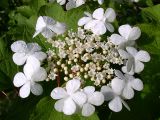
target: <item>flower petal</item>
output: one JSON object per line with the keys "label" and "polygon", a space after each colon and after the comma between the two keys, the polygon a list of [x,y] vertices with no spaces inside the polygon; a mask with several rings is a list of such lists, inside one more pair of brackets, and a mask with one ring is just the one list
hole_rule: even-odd
{"label": "flower petal", "polygon": [[47,56],[46,53],[42,52],[36,52],[32,55],[35,57],[40,61],[42,62],[45,58],[46,59]]}
{"label": "flower petal", "polygon": [[24,84],[20,89],[19,94],[21,98],[25,98],[29,96],[30,92],[30,82],[28,82]]}
{"label": "flower petal", "polygon": [[41,16],[39,17],[38,17],[36,25],[36,31],[42,31],[43,28],[46,27],[46,24],[43,17]]}
{"label": "flower petal", "polygon": [[115,112],[120,112],[122,109],[122,105],[121,98],[117,96],[118,97],[116,97],[108,103],[110,104],[108,105],[111,110]]}
{"label": "flower petal", "polygon": [[140,51],[136,54],[135,59],[143,62],[149,62],[150,60],[150,56],[148,52],[142,50]]}
{"label": "flower petal", "polygon": [[129,74],[130,75],[134,75],[134,71],[132,66],[132,68],[128,73],[127,68],[128,67],[124,66],[121,68],[123,72]]}
{"label": "flower petal", "polygon": [[105,24],[105,25],[108,31],[113,32],[114,32],[114,28],[112,24],[108,23]]}
{"label": "flower petal", "polygon": [[35,81],[44,81],[47,77],[47,73],[45,69],[41,67],[39,69],[35,71],[35,72],[32,76],[32,80]]}
{"label": "flower petal", "polygon": [[130,25],[126,24],[127,25],[121,25],[118,30],[121,35],[122,36],[126,39],[128,40],[128,39],[130,32],[132,29]]}
{"label": "flower petal", "polygon": [[56,101],[54,105],[54,107],[58,112],[62,112],[63,111],[64,103],[65,99],[59,99],[61,100]]}
{"label": "flower petal", "polygon": [[125,78],[122,72],[118,70],[115,70],[115,75],[119,78],[123,80],[125,79]]}
{"label": "flower petal", "polygon": [[64,105],[63,110],[64,114],[69,115],[71,115],[75,113],[76,111],[76,105],[72,99],[70,98],[69,98],[64,101]]}
{"label": "flower petal", "polygon": [[71,9],[76,8],[76,2],[71,0],[66,4],[66,10],[70,10]]}
{"label": "flower petal", "polygon": [[87,0],[76,0],[76,7],[78,7],[86,3],[84,2]]}
{"label": "flower petal", "polygon": [[135,79],[130,83],[132,88],[138,91],[144,90],[143,89],[143,82],[139,79]]}
{"label": "flower petal", "polygon": [[101,6],[103,4],[104,0],[98,0],[98,2]]}
{"label": "flower petal", "polygon": [[47,16],[43,16],[44,21],[48,27],[48,25],[53,25],[57,22],[52,18]]}
{"label": "flower petal", "polygon": [[121,94],[122,90],[124,87],[124,80],[122,80],[118,78],[114,78],[111,82],[111,86],[114,92],[119,95]]}
{"label": "flower petal", "polygon": [[11,45],[11,49],[13,52],[17,52],[22,53],[27,51],[27,46],[25,42],[20,40],[15,42]]}
{"label": "flower petal", "polygon": [[141,29],[140,31],[139,27],[133,27],[130,32],[129,37],[128,35],[128,40],[136,40],[140,37],[141,33]]}
{"label": "flower petal", "polygon": [[88,98],[88,102],[96,106],[99,106],[103,104],[104,100],[104,95],[100,92],[95,92]]}
{"label": "flower petal", "polygon": [[14,78],[13,82],[14,86],[19,87],[25,84],[27,80],[26,76],[21,72],[17,73],[14,77]]}
{"label": "flower petal", "polygon": [[58,35],[63,34],[66,30],[66,25],[63,23],[57,22],[56,24],[49,27],[50,29]]}
{"label": "flower petal", "polygon": [[26,74],[27,79],[31,79],[32,75],[40,68],[40,63],[35,57],[31,56],[29,58],[28,56],[27,62],[24,67],[23,69],[25,76]]}
{"label": "flower petal", "polygon": [[99,21],[99,23],[98,21],[96,25],[95,23],[95,26],[91,28],[92,32],[97,35],[101,35],[105,33],[106,32],[106,28],[104,23]]}
{"label": "flower petal", "polygon": [[87,101],[87,97],[85,93],[81,92],[76,92],[76,93],[72,95],[72,99],[76,102],[74,103],[78,104],[81,108],[86,101]]}
{"label": "flower petal", "polygon": [[34,95],[38,95],[37,96],[42,94],[43,93],[43,89],[41,85],[37,83],[34,82],[34,84],[32,81],[31,86],[31,91]]}
{"label": "flower petal", "polygon": [[66,83],[66,87],[67,93],[71,95],[75,92],[80,88],[80,80],[76,79],[72,79],[74,80],[71,80]]}
{"label": "flower petal", "polygon": [[118,50],[118,51],[120,55],[123,59],[128,59],[130,56],[127,52],[121,49]]}
{"label": "flower petal", "polygon": [[135,72],[138,73],[142,72],[144,68],[144,64],[141,62],[137,60],[135,60]]}
{"label": "flower petal", "polygon": [[94,16],[92,17],[98,20],[101,20],[103,18],[104,14],[104,9],[103,8],[99,8],[94,11],[92,16]]}
{"label": "flower petal", "polygon": [[121,100],[122,104],[130,111],[130,108],[126,102],[122,99]]}
{"label": "flower petal", "polygon": [[114,9],[110,8],[108,8],[105,12],[104,16],[108,22],[113,22],[114,21],[116,17],[116,13],[115,13]]}
{"label": "flower petal", "polygon": [[54,89],[53,89],[51,93],[51,97],[54,99],[61,99],[67,97],[68,95],[64,88],[58,87]]}
{"label": "flower petal", "polygon": [[93,86],[87,86],[83,89],[86,94],[89,95],[93,94],[95,90],[95,87]]}
{"label": "flower petal", "polygon": [[93,19],[89,17],[81,17],[83,18],[79,19],[78,24],[78,26],[82,26],[86,24],[91,20]]}
{"label": "flower petal", "polygon": [[112,34],[110,37],[111,42],[115,45],[119,45],[123,43],[124,41],[125,43],[125,39],[121,36],[117,34]]}
{"label": "flower petal", "polygon": [[27,47],[30,53],[37,52],[41,51],[41,47],[36,43],[29,43],[28,42]]}
{"label": "flower petal", "polygon": [[27,57],[25,53],[15,53],[12,58],[13,58],[14,63],[18,65],[23,65],[26,61]]}
{"label": "flower petal", "polygon": [[127,52],[129,53],[134,57],[137,53],[138,51],[133,47],[126,47]]}
{"label": "flower petal", "polygon": [[87,29],[88,30],[92,28],[96,25],[98,21],[96,20],[90,20],[85,26],[84,24],[84,29]]}
{"label": "flower petal", "polygon": [[82,111],[82,115],[87,117],[92,115],[95,111],[95,107],[92,105],[88,103],[87,103],[83,105]]}
{"label": "flower petal", "polygon": [[42,32],[41,32],[44,37],[47,38],[51,38],[56,35],[55,34],[55,33],[49,29],[48,28],[44,28]]}
{"label": "flower petal", "polygon": [[102,92],[105,98],[105,101],[108,101],[114,98],[114,94],[112,89],[108,86],[102,86],[101,88],[101,92]]}
{"label": "flower petal", "polygon": [[134,90],[130,87],[132,86],[126,85],[123,90],[122,95],[124,98],[128,99],[132,99],[134,96]]}

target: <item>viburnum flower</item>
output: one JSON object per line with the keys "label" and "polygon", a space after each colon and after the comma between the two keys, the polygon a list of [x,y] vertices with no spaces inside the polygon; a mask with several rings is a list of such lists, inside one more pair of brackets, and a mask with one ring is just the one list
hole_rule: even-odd
{"label": "viburnum flower", "polygon": [[29,43],[27,44],[23,41],[20,40],[15,42],[11,45],[11,49],[14,53],[15,52],[13,56],[13,60],[15,64],[19,65],[23,65],[25,63],[29,56],[33,56],[37,58],[38,60],[42,61],[47,57],[46,53],[42,52],[41,51],[41,47],[36,43]]}
{"label": "viburnum flower", "polygon": [[55,104],[54,106],[57,111],[62,112],[67,115],[71,115],[75,113],[78,107],[82,107],[85,102],[86,102],[87,98],[86,94],[80,91],[80,86],[81,84],[79,79],[73,78],[75,79],[69,80],[66,84],[66,88],[58,87],[54,89],[53,90],[51,93],[51,97],[54,99],[58,100]]}
{"label": "viburnum flower", "polygon": [[95,10],[92,15],[89,13],[85,12],[85,14],[86,16],[81,18],[78,22],[79,27],[80,26],[83,26],[84,24],[84,29],[91,30],[94,34],[98,35],[102,35],[102,34],[106,33],[107,30],[111,32],[115,31],[114,30],[114,27],[110,23],[114,21],[116,17],[115,11],[111,8],[108,8],[104,13],[104,9],[103,8],[99,8]]}
{"label": "viburnum flower", "polygon": [[40,67],[40,62],[34,57],[29,57],[27,60],[27,62],[24,67],[23,72],[24,70],[24,73],[20,72],[16,74],[13,81],[14,85],[14,86],[19,87],[21,87],[19,93],[20,97],[25,98],[29,96],[30,92],[30,91],[35,95],[41,95],[43,91],[43,89],[41,85],[36,82],[44,81],[46,79],[47,75],[47,74],[44,68]]}
{"label": "viburnum flower", "polygon": [[132,77],[134,76],[127,74],[122,75],[124,74],[118,70],[116,70],[115,73],[118,78],[117,77],[117,82],[119,79],[119,81],[123,80],[124,82],[124,87],[122,91],[122,96],[127,99],[132,99],[134,96],[134,90],[141,91],[143,88],[143,83],[140,79]]}
{"label": "viburnum flower", "polygon": [[80,6],[84,4],[85,4],[86,0],[69,0],[67,4],[66,5],[66,9],[68,10],[79,7]]}
{"label": "viburnum flower", "polygon": [[132,71],[130,72],[134,73],[132,72],[139,73],[142,71],[143,71],[144,67],[144,64],[141,62],[148,62],[150,61],[150,57],[149,53],[143,50],[138,51],[133,47],[126,47],[126,49],[127,51],[120,49],[118,50],[120,55],[122,58],[127,60],[126,65],[127,66],[122,69],[125,73],[126,71],[128,72]]}
{"label": "viburnum flower", "polygon": [[34,35],[32,36],[34,37],[38,35],[40,33],[46,38],[51,38],[56,35],[59,35],[64,33],[66,29],[66,25],[63,23],[58,22],[51,18],[52,17],[44,16],[40,16],[37,21],[36,26],[36,31]]}
{"label": "viburnum flower", "polygon": [[91,86],[88,86],[84,88],[83,91],[87,96],[87,102],[83,105],[82,110],[82,115],[84,116],[88,116],[92,115],[95,111],[95,109],[94,105],[97,106],[99,106],[103,104],[104,100],[104,96],[101,92],[95,91],[95,87]]}
{"label": "viburnum flower", "polygon": [[135,40],[136,40],[140,37],[141,33],[141,30],[137,27],[131,27],[131,26],[127,24],[125,25],[120,26],[118,30],[120,34],[121,35],[117,34],[112,34],[110,37],[111,42],[116,45],[118,45],[120,49],[123,49],[127,46],[131,46],[135,44]]}
{"label": "viburnum flower", "polygon": [[61,4],[59,5],[64,5],[66,2],[66,0],[57,0],[57,3]]}
{"label": "viburnum flower", "polygon": [[130,110],[129,106],[127,104],[123,99],[121,95],[123,88],[124,90],[124,86],[125,82],[122,80],[117,79],[119,78],[114,78],[111,82],[111,84],[106,86],[102,86],[101,88],[101,92],[102,92],[105,98],[105,101],[110,101],[108,105],[111,110],[115,112],[118,112],[122,110],[122,104],[129,110]]}

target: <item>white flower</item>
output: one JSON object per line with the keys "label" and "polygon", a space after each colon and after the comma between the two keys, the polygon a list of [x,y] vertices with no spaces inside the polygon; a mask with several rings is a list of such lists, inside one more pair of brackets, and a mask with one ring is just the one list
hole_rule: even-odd
{"label": "white flower", "polygon": [[32,36],[34,37],[38,35],[40,33],[46,38],[51,38],[56,35],[59,35],[64,33],[66,29],[66,27],[64,23],[61,23],[56,21],[50,17],[46,16],[40,16],[37,21],[36,26],[36,31],[34,35]]}
{"label": "white flower", "polygon": [[141,91],[143,88],[143,83],[140,79],[136,78],[135,79],[132,75],[124,74],[123,76],[122,72],[121,72],[118,70],[116,70],[115,73],[118,78],[117,79],[125,81],[124,82],[124,87],[122,91],[122,96],[127,99],[132,99],[134,96],[134,90]]}
{"label": "white flower", "polygon": [[68,10],[79,7],[80,6],[84,4],[85,4],[86,0],[69,0],[67,4],[66,5],[66,9]]}
{"label": "white flower", "polygon": [[95,111],[95,109],[94,105],[97,106],[98,106],[102,105],[104,101],[104,97],[102,93],[97,91],[95,91],[95,87],[91,86],[88,86],[84,88],[83,91],[87,96],[87,102],[83,105],[82,110],[82,115],[84,116],[88,116],[92,115]]}
{"label": "white flower", "polygon": [[20,72],[16,74],[13,81],[14,85],[14,86],[19,87],[21,87],[19,93],[20,97],[25,98],[29,96],[30,92],[31,91],[34,95],[38,95],[42,94],[43,90],[42,86],[39,84],[35,82],[45,81],[44,80],[46,79],[47,75],[47,74],[44,68],[40,67],[40,63],[37,59],[33,57],[29,57],[27,60],[27,62],[23,69],[24,73]]}
{"label": "white flower", "polygon": [[140,37],[141,33],[141,30],[137,27],[131,27],[131,26],[127,24],[125,25],[120,26],[118,30],[120,34],[121,35],[117,34],[112,34],[110,38],[111,42],[114,44],[120,46],[118,47],[122,49],[125,48],[127,46],[131,46],[135,44],[135,40],[136,40]]}
{"label": "white flower", "polygon": [[64,5],[66,2],[66,0],[57,0],[57,3],[61,4],[59,5]]}
{"label": "white flower", "polygon": [[103,4],[104,0],[98,0],[98,2],[101,6]]}
{"label": "white flower", "polygon": [[142,50],[138,51],[133,47],[126,47],[127,52],[121,49],[118,50],[119,53],[122,58],[127,60],[126,65],[127,66],[122,68],[123,72],[127,72],[126,71],[131,73],[132,75],[134,71],[136,73],[141,73],[139,72],[143,71],[144,67],[144,64],[141,62],[149,62],[150,60],[150,56],[148,52]]}
{"label": "white flower", "polygon": [[55,104],[54,106],[56,110],[60,112],[64,112],[64,114],[69,115],[71,115],[75,113],[77,109],[77,107],[82,107],[85,102],[86,102],[87,98],[86,94],[82,92],[79,91],[80,87],[80,83],[81,84],[79,79],[75,79],[68,81],[66,84],[66,88],[64,88],[58,87],[54,89],[51,93],[51,97],[54,99],[58,100]]}
{"label": "white flower", "polygon": [[92,15],[90,13],[86,13],[85,11],[85,15],[87,16],[81,18],[78,22],[79,27],[80,26],[83,26],[84,24],[84,29],[91,30],[94,34],[98,35],[102,35],[102,34],[106,33],[107,29],[108,30],[111,32],[115,31],[114,30],[114,27],[110,23],[114,21],[116,17],[115,11],[111,8],[108,8],[104,13],[104,9],[103,8],[99,8],[95,10]]}
{"label": "white flower", "polygon": [[129,0],[132,2],[139,2],[139,0]]}
{"label": "white flower", "polygon": [[111,82],[111,88],[108,84],[108,86],[102,86],[101,91],[102,92],[104,96],[106,101],[110,101],[108,106],[109,106],[110,109],[115,112],[118,112],[122,110],[122,104],[129,110],[130,110],[129,106],[127,104],[123,99],[121,96],[121,93],[124,88],[124,81],[122,80],[117,79],[119,78],[114,78]]}
{"label": "white flower", "polygon": [[25,63],[29,56],[33,56],[39,60],[42,61],[48,56],[43,52],[41,52],[41,47],[36,43],[29,43],[27,44],[23,41],[17,41],[15,42],[11,45],[11,49],[14,53],[15,52],[13,56],[13,60],[15,64],[19,65],[23,65]]}

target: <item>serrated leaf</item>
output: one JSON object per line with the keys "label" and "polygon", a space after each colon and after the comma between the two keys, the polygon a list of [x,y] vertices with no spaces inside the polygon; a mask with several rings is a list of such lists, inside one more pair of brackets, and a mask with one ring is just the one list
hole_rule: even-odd
{"label": "serrated leaf", "polygon": [[137,26],[141,27],[140,28],[142,32],[141,38],[138,40],[137,40],[139,47],[143,48],[144,49],[153,54],[160,54],[159,50],[160,52],[160,28],[159,30],[160,26],[156,25],[158,26],[156,26],[152,24],[141,24]]}
{"label": "serrated leaf", "polygon": [[142,9],[142,12],[141,13],[144,19],[147,20],[158,23],[160,23],[160,5],[156,5],[154,6]]}

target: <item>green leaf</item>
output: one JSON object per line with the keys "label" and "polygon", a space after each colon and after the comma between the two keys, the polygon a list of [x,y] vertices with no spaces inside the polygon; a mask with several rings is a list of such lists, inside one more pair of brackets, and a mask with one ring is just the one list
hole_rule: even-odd
{"label": "green leaf", "polygon": [[67,116],[62,113],[57,112],[54,108],[54,105],[55,101],[50,97],[46,97],[42,99],[41,99],[37,105],[36,104],[36,108],[35,110],[30,117],[30,120],[99,120],[98,116],[95,114],[89,117],[83,117],[80,115],[76,114],[71,116]]}
{"label": "green leaf", "polygon": [[19,98],[19,97],[13,100],[15,101],[12,101],[12,105],[10,107],[8,111],[8,113],[5,118],[5,119],[2,120],[29,120],[29,117],[32,111],[36,105],[40,98],[41,97],[36,96],[38,97],[36,97],[32,95],[28,97],[29,98],[23,99]]}
{"label": "green leaf", "polygon": [[140,47],[144,49],[153,54],[159,54],[160,56],[160,51],[159,53],[160,49],[160,26],[156,25],[156,26],[153,24],[141,24],[137,26],[141,27],[140,28],[142,32],[141,38],[137,41],[139,46]]}
{"label": "green leaf", "polygon": [[[2,39],[0,39],[0,68],[1,72],[5,73],[6,76],[12,80],[15,73],[16,72],[18,71],[17,66],[13,63],[11,49],[10,51],[10,46],[7,42],[6,44],[7,41],[5,41]],[[0,77],[1,79],[1,75]]]}
{"label": "green leaf", "polygon": [[38,13],[40,8],[47,3],[46,2],[45,0],[32,0],[30,1],[30,5],[32,9],[32,11],[33,9],[36,15]]}
{"label": "green leaf", "polygon": [[18,12],[24,16],[26,17],[30,17],[33,13],[32,8],[31,10],[30,6],[19,6],[21,7],[17,7],[17,12]]}
{"label": "green leaf", "polygon": [[142,12],[141,13],[144,19],[149,22],[151,21],[156,23],[160,23],[160,5],[156,5],[154,6],[142,9]]}

